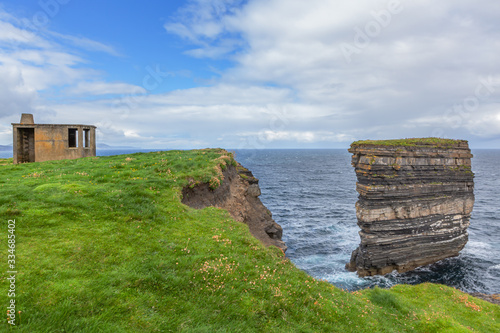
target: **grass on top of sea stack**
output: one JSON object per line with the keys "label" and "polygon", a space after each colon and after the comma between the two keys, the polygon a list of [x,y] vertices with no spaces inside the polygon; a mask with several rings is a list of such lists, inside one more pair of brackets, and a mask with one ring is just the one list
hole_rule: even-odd
{"label": "grass on top of sea stack", "polygon": [[[7,274],[7,220],[16,219],[16,313],[16,329],[20,332],[372,332],[435,332],[500,331],[500,307],[469,296],[454,289],[438,285],[398,286],[388,290],[376,289],[350,293],[313,278],[297,268],[275,247],[266,248],[251,236],[246,225],[233,220],[227,212],[217,208],[193,209],[181,204],[181,188],[201,181],[216,184],[221,180],[221,169],[234,162],[230,154],[221,149],[159,152],[11,165],[12,159],[0,162],[0,214],[3,221],[0,236],[3,240],[5,262],[2,270],[3,290],[0,294],[0,304],[9,305]],[[14,330],[4,318],[0,331]]]}
{"label": "grass on top of sea stack", "polygon": [[403,139],[381,140],[364,140],[356,141],[351,144],[351,147],[364,145],[385,146],[433,146],[441,148],[452,148],[462,143],[467,143],[467,140],[460,140],[440,138],[430,137],[428,138],[409,138]]}

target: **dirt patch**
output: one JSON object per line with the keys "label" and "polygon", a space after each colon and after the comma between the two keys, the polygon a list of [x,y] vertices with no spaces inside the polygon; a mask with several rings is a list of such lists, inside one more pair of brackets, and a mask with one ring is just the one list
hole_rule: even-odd
{"label": "dirt patch", "polygon": [[219,187],[213,191],[207,183],[199,184],[191,188],[186,186],[182,192],[182,203],[196,209],[200,209],[211,206],[218,207],[227,210],[235,220],[248,224],[251,234],[267,246],[273,245],[285,251],[287,248],[282,239],[282,227],[272,219],[272,214],[262,203],[258,197],[261,192],[258,184],[258,180],[253,176],[251,172],[240,165],[236,167],[229,165],[223,172],[224,179]]}

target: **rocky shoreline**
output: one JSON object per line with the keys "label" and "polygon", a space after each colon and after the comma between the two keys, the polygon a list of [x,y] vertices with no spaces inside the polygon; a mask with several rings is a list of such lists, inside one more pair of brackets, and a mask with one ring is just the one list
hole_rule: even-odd
{"label": "rocky shoreline", "polygon": [[486,301],[500,306],[500,294],[486,294],[480,293],[474,292],[476,293],[469,293],[470,295],[474,297],[479,298]]}
{"label": "rocky shoreline", "polygon": [[[260,240],[266,246],[274,245],[281,249],[285,252],[287,248],[285,243],[281,239],[283,230],[280,225],[273,220],[271,212],[263,205],[259,198],[261,192],[258,184],[259,180],[253,176],[251,171],[238,164],[237,166],[228,165],[223,172],[223,181],[217,189],[212,190],[209,184],[198,184],[193,187],[186,186],[182,191],[182,202],[187,205],[196,209],[200,209],[211,206],[222,208],[227,210],[235,220],[242,222],[247,224],[253,236]],[[494,304],[500,305],[500,294],[494,294],[470,293],[471,296],[479,298]]]}

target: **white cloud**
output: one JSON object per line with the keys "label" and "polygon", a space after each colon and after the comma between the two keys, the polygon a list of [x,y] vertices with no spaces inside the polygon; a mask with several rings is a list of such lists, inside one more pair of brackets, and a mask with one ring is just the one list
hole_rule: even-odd
{"label": "white cloud", "polygon": [[[12,131],[12,127],[10,124],[6,125],[0,124],[0,142],[4,145],[10,144],[12,141],[13,135]],[[19,120],[19,119],[15,121],[16,122],[20,121]]]}
{"label": "white cloud", "polygon": [[14,21],[14,18],[10,15],[7,14],[0,9],[0,13],[2,13],[5,15],[0,16],[0,42],[4,45],[11,47],[19,47],[23,45],[29,45],[32,47],[38,47],[45,48],[50,46],[50,43],[32,32],[15,26],[11,21]]}
{"label": "white cloud", "polygon": [[[0,113],[0,118],[7,117],[9,121],[18,121],[19,113],[37,113],[42,116],[37,119],[53,116],[53,110],[47,107],[48,103],[39,94],[44,91],[53,91],[63,87],[70,87],[65,91],[77,94],[93,95],[114,94],[144,93],[145,89],[124,83],[89,82],[88,80],[97,78],[100,74],[92,68],[81,66],[87,64],[87,60],[78,55],[75,46],[88,50],[99,51],[116,54],[113,48],[86,38],[64,35],[46,30],[34,31],[29,29],[22,23],[22,19],[17,18],[0,9],[0,103],[2,107]],[[63,42],[69,42],[73,46],[68,48]]]}
{"label": "white cloud", "polygon": [[95,96],[101,95],[118,94],[145,94],[148,92],[142,87],[133,85],[119,82],[115,83],[101,82],[80,82],[75,86],[67,89],[66,93],[74,95]]}
{"label": "white cloud", "polygon": [[487,107],[476,111],[468,116],[468,120],[463,122],[463,126],[472,133],[477,136],[485,138],[494,137],[500,137],[500,103],[495,104],[491,104]]}
{"label": "white cloud", "polygon": [[[176,17],[163,25],[167,32],[177,35],[193,44],[201,47],[189,50],[185,53],[195,57],[200,57],[217,58],[233,51],[241,45],[241,41],[233,36],[230,27],[231,23],[228,21],[234,13],[238,11],[240,6],[245,0],[191,0],[175,14]],[[222,33],[225,38],[219,38]]]}
{"label": "white cloud", "polygon": [[67,35],[54,32],[50,31],[49,34],[61,40],[69,42],[73,45],[79,48],[90,51],[102,52],[107,53],[113,56],[121,56],[121,54],[114,48],[112,46],[101,43],[84,37]]}
{"label": "white cloud", "polygon": [[[46,89],[59,85],[69,84],[83,78],[92,76],[93,70],[77,68],[75,66],[82,63],[83,59],[68,52],[63,51],[61,46],[32,32],[13,25],[12,21],[16,21],[9,15],[2,15],[9,21],[0,21],[0,72],[8,74],[0,76],[0,86],[4,87],[4,96],[10,94],[5,92],[12,92],[12,98],[6,97],[11,101],[6,103],[18,105],[18,101],[25,96],[26,100],[22,102],[23,106],[21,107],[24,112],[31,111],[34,106],[32,102],[36,99],[37,92]],[[19,107],[9,108],[8,113],[19,113]]]}
{"label": "white cloud", "polygon": [[0,118],[13,115],[18,115],[22,113],[30,112],[32,109],[37,97],[36,91],[25,84],[21,71],[14,67],[8,67],[0,65]]}
{"label": "white cloud", "polygon": [[[479,136],[478,118],[484,125],[490,116],[479,110],[474,118],[464,119],[459,132],[442,121],[448,109],[473,94],[480,79],[498,73],[500,60],[497,56],[500,51],[499,3],[485,0],[473,3],[466,1],[415,2],[403,1],[364,1],[350,2],[331,0],[296,1],[290,0],[253,0],[238,10],[224,12],[222,17],[211,17],[219,26],[209,37],[216,42],[204,47],[196,56],[209,55],[211,46],[217,54],[224,39],[238,35],[244,38],[236,55],[231,55],[236,65],[224,73],[221,80],[227,84],[244,83],[254,86],[269,84],[293,92],[294,103],[308,112],[302,119],[300,133],[319,132],[328,130],[350,137],[388,137],[431,136],[438,128],[446,136],[458,135],[464,138]],[[183,21],[191,34],[190,41],[206,40],[199,27],[208,26],[209,20]],[[356,51],[348,60],[342,51],[342,44],[350,44]],[[498,101],[494,96],[481,102],[483,109]],[[300,141],[305,136],[288,134],[288,139]],[[311,141],[320,140],[322,135],[306,136]],[[496,130],[482,131],[482,135],[495,135]]]}
{"label": "white cloud", "polygon": [[353,137],[343,134],[338,134],[333,132],[321,131],[279,131],[265,130],[257,133],[246,133],[243,135],[252,135],[258,137],[262,142],[285,141],[289,141],[301,143],[333,142],[353,142]]}
{"label": "white cloud", "polygon": [[[190,148],[224,144],[228,147],[307,147],[344,145],[355,139],[430,136],[440,132],[444,136],[478,140],[495,138],[499,136],[500,74],[500,2],[454,0],[430,1],[364,0],[353,2],[334,0],[191,0],[165,24],[164,28],[187,43],[185,54],[198,58],[225,58],[234,65],[218,73],[220,78],[212,80],[210,86],[155,93],[133,84],[105,81],[100,73],[92,70],[81,53],[73,52],[71,47],[117,55],[113,47],[84,38],[55,34],[37,35],[22,31],[12,18],[5,19],[0,14],[0,66],[0,87],[6,87],[0,94],[0,102],[14,105],[8,115],[31,109],[40,114],[44,120],[83,123],[94,122],[99,128],[99,140],[112,144],[134,144],[145,147]],[[450,114],[448,110],[474,96],[481,81],[494,77],[487,97],[481,97],[477,108],[467,116]],[[59,88],[72,97],[94,97],[50,102],[39,97],[37,92]],[[356,51],[346,57],[343,45],[348,45]]]}
{"label": "white cloud", "polygon": [[194,105],[219,105],[223,104],[234,105],[258,105],[274,103],[283,103],[290,99],[292,95],[290,89],[259,86],[243,86],[224,84],[220,84],[215,86],[194,88],[174,91],[166,94],[156,95],[149,96],[148,102],[159,104]]}

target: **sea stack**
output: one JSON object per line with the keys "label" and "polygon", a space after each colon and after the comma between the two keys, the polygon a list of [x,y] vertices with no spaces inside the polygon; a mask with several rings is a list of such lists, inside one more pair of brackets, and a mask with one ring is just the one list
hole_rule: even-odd
{"label": "sea stack", "polygon": [[348,270],[357,272],[359,276],[383,275],[393,271],[404,272],[450,257],[457,256],[468,240],[468,228],[474,202],[473,181],[474,175],[471,170],[471,153],[467,141],[435,138],[387,140],[374,141],[370,140],[353,142],[349,150],[358,180],[356,185],[359,196],[356,209],[361,241],[359,247],[353,251],[350,262],[345,266]]}

